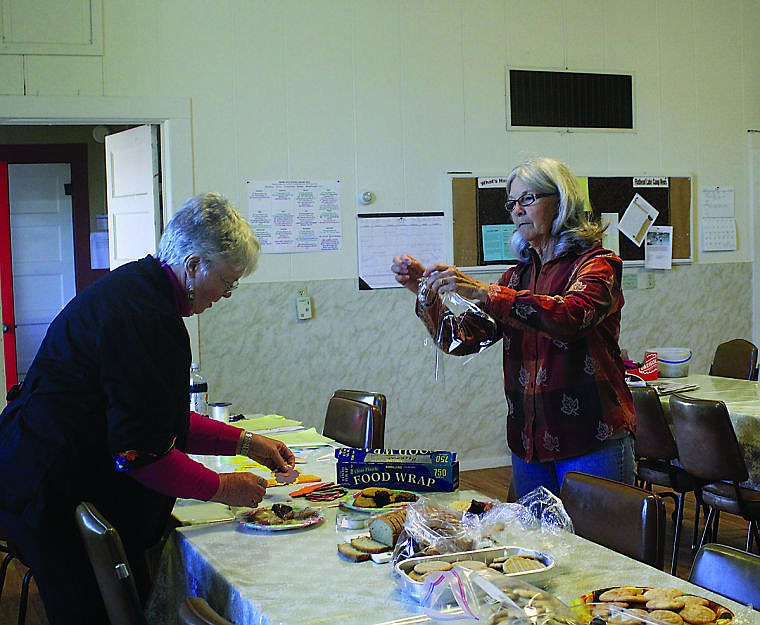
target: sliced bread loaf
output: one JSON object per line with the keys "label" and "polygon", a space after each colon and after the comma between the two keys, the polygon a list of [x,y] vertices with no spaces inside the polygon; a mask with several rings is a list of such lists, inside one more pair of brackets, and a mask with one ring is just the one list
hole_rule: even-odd
{"label": "sliced bread loaf", "polygon": [[343,557],[353,562],[361,562],[369,560],[371,558],[371,554],[367,552],[359,550],[349,543],[341,543],[337,545],[339,554]]}
{"label": "sliced bread loaf", "polygon": [[399,509],[374,518],[369,525],[370,535],[372,539],[389,547],[394,547],[403,528],[406,517],[406,509]]}

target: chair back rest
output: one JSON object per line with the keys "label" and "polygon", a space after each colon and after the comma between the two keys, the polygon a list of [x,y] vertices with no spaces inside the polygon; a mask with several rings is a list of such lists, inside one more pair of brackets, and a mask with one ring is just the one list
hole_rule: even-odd
{"label": "chair back rest", "polygon": [[384,448],[384,422],[379,408],[374,405],[334,396],[329,401],[323,429],[324,435],[348,446],[362,448]]}
{"label": "chair back rest", "polygon": [[756,369],[758,361],[758,348],[750,342],[743,339],[734,339],[717,345],[710,371],[710,375],[749,380],[756,379]]}
{"label": "chair back rest", "polygon": [[374,405],[378,407],[385,418],[387,401],[386,396],[382,393],[372,391],[368,391],[348,389],[339,389],[334,392],[333,396],[337,397],[341,397]]}
{"label": "chair back rest", "polygon": [[91,503],[83,502],[77,506],[75,513],[76,523],[82,536],[109,618],[111,625],[147,625],[147,623],[121,539],[117,531],[96,509]]}
{"label": "chair back rest", "polygon": [[711,483],[723,481],[735,481],[740,482],[748,479],[748,471],[726,407],[722,401],[698,399],[677,395],[672,395],[669,400],[670,410],[680,462],[685,470],[703,483]]}
{"label": "chair back rest", "polygon": [[576,534],[613,550],[660,569],[664,567],[664,545],[666,510],[659,496],[634,486],[579,472],[567,472],[560,490],[560,498],[573,523]]}
{"label": "chair back rest", "polygon": [[746,605],[751,605],[756,609],[760,609],[760,558],[756,555],[728,546],[716,544],[705,544],[698,552],[693,562],[688,579],[695,584]]}
{"label": "chair back rest", "polygon": [[189,597],[179,606],[179,625],[234,625],[224,618],[211,608],[204,598],[198,597]]}
{"label": "chair back rest", "polygon": [[636,416],[638,421],[635,438],[635,454],[637,458],[652,458],[662,460],[672,460],[678,458],[678,451],[676,443],[666,418],[659,395],[654,388],[647,386],[643,387],[634,387],[630,389],[633,397]]}

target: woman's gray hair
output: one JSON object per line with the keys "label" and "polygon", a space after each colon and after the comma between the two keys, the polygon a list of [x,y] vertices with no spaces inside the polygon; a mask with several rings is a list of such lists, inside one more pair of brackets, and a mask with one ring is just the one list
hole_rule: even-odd
{"label": "woman's gray hair", "polygon": [[[516,179],[529,186],[537,193],[555,193],[559,195],[558,212],[552,223],[551,234],[556,241],[555,255],[570,251],[577,251],[591,247],[594,243],[602,239],[605,227],[591,220],[588,213],[585,209],[586,197],[576,177],[564,163],[550,158],[542,157],[528,160],[514,168],[507,177],[506,193],[508,198],[512,184]],[[525,261],[529,259],[529,244],[516,229],[511,240],[511,246],[518,259]]]}
{"label": "woman's gray hair", "polygon": [[234,270],[246,275],[250,274],[257,266],[260,248],[260,244],[248,223],[227,198],[217,193],[210,192],[190,197],[171,219],[165,228],[158,246],[157,258],[170,265],[183,263],[191,254],[197,254],[206,266],[222,262],[227,264]]}

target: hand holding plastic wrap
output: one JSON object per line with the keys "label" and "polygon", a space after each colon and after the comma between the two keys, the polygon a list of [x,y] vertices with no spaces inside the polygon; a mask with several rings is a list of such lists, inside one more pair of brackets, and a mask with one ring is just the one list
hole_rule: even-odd
{"label": "hand holding plastic wrap", "polygon": [[[479,353],[494,343],[498,338],[498,325],[494,319],[474,302],[454,292],[446,292],[440,295],[441,305],[441,312],[435,337],[436,347],[445,353],[455,354],[459,351],[470,354]],[[430,306],[436,295],[429,286],[427,280],[421,279],[418,288],[418,300],[421,306],[425,307]]]}

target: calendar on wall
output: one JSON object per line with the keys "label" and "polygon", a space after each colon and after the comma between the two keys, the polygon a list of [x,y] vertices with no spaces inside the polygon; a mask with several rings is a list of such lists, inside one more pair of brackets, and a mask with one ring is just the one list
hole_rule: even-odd
{"label": "calendar on wall", "polygon": [[734,218],[705,218],[701,220],[701,251],[705,252],[718,251],[733,251],[737,249],[737,243],[736,224]]}

